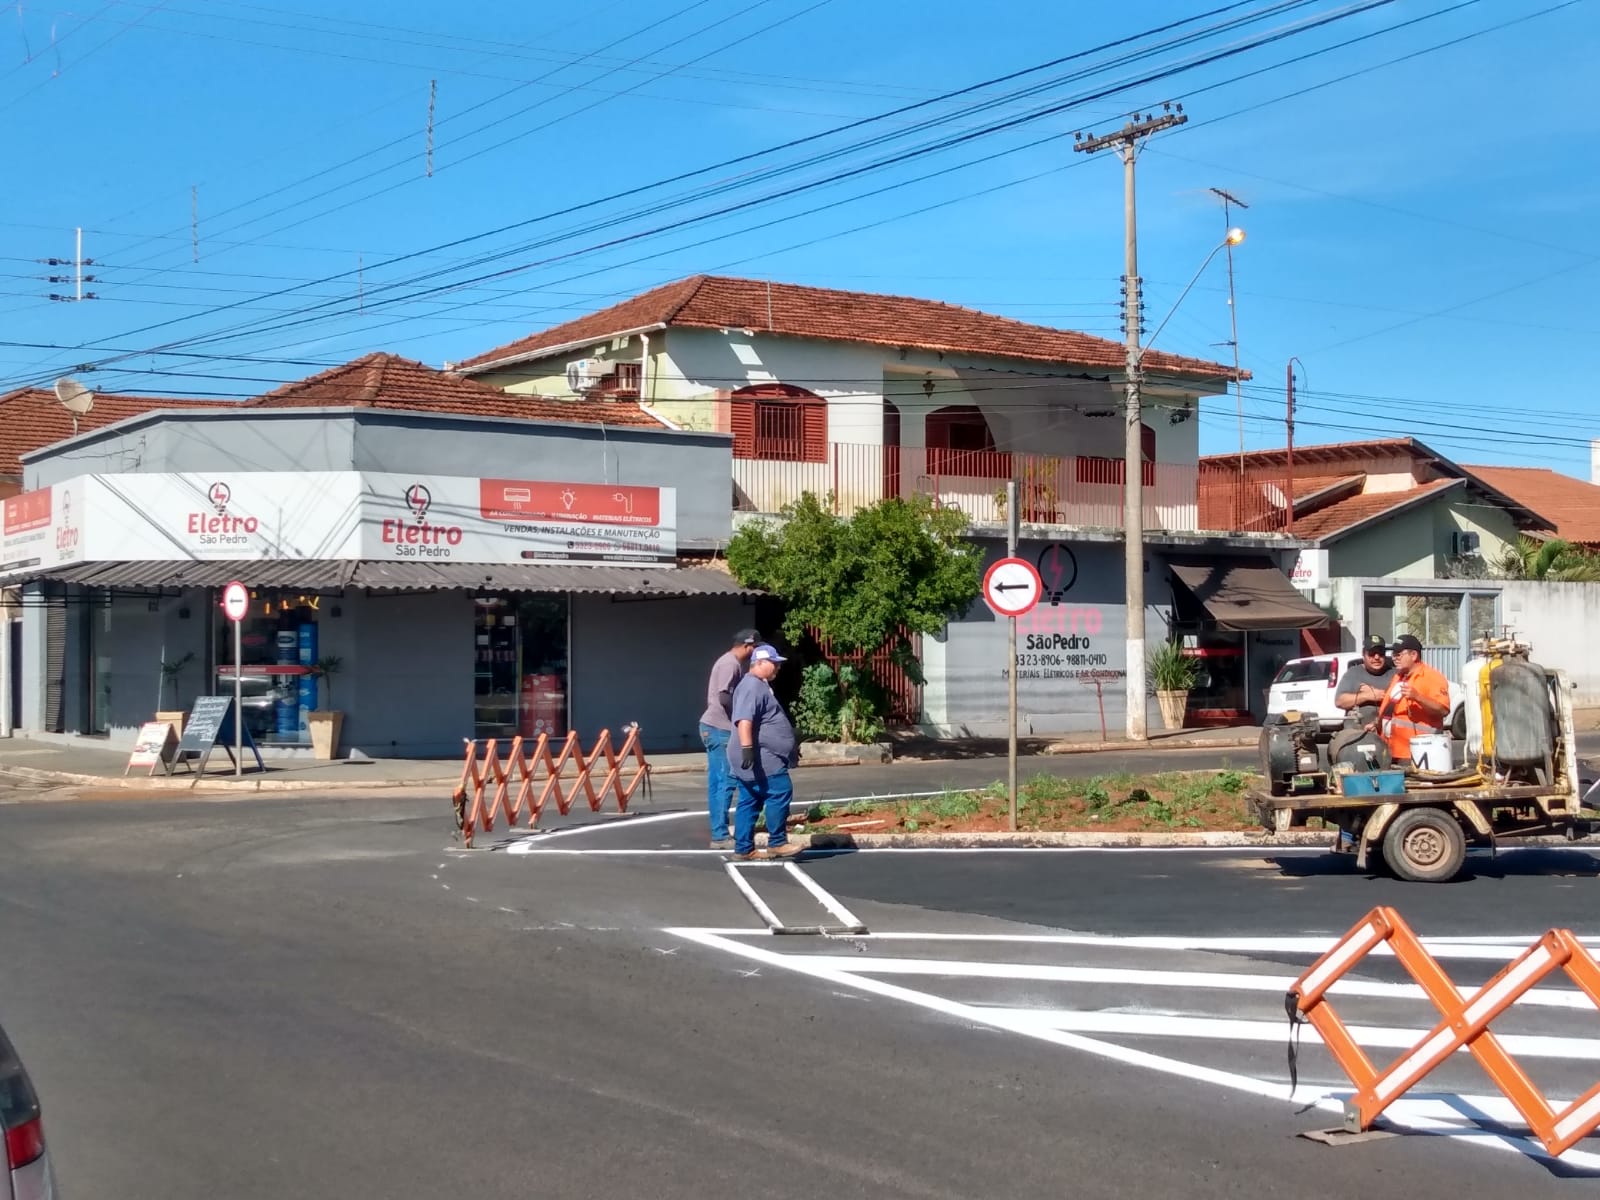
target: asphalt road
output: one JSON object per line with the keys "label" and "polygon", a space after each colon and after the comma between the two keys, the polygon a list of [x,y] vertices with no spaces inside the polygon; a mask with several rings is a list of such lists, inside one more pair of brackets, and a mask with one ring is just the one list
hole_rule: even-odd
{"label": "asphalt road", "polygon": [[[811,1197],[1258,1196],[1344,1197],[1374,1190],[1420,1198],[1568,1191],[1564,1169],[1448,1136],[1409,1136],[1331,1151],[1294,1136],[1337,1119],[1304,1106],[1338,1081],[1310,1047],[1296,1103],[1282,1100],[1283,1044],[1257,1027],[1282,1018],[1281,991],[1189,987],[1202,973],[1292,977],[1324,942],[1375,903],[1398,903],[1423,933],[1522,938],[1555,923],[1585,924],[1596,861],[1585,853],[1505,855],[1449,888],[1405,887],[1305,853],[859,854],[820,859],[803,868],[884,937],[820,940],[768,937],[714,855],[552,853],[606,848],[612,829],[551,837],[525,853],[447,851],[443,799],[384,796],[226,801],[72,801],[10,791],[0,803],[0,1013],[44,1094],[47,1132],[66,1197],[499,1196]],[[1593,1046],[1575,1037],[1534,1072],[1553,1091],[1574,1095],[1600,1072]],[[755,883],[787,916],[817,918],[815,903],[775,872]],[[1426,1026],[1425,1016],[1386,998],[1360,1017],[1386,1029]],[[1563,1037],[1592,1025],[1592,1013],[1552,1011],[1573,1029],[1530,1017],[1519,1035]],[[843,794],[883,770],[809,772],[803,785]],[[937,765],[935,778],[994,777],[993,761]],[[1090,773],[1120,768],[1086,756],[1051,760],[1048,768]],[[1474,982],[1495,964],[1472,960],[1451,967]],[[1485,1085],[1452,1075],[1445,1085],[1468,1096]],[[1218,938],[1292,938],[1229,949]],[[1215,1035],[1231,1019],[1243,1041]]]}

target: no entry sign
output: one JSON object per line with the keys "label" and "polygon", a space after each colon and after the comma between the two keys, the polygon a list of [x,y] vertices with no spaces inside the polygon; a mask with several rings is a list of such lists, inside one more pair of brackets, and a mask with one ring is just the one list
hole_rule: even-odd
{"label": "no entry sign", "polygon": [[235,581],[225,585],[222,598],[222,609],[229,620],[235,622],[242,621],[248,613],[249,605],[249,591],[242,583]]}
{"label": "no entry sign", "polygon": [[1024,558],[1008,557],[997,561],[987,570],[983,583],[984,597],[993,611],[1003,617],[1019,617],[1030,611],[1038,604],[1044,589],[1039,570]]}

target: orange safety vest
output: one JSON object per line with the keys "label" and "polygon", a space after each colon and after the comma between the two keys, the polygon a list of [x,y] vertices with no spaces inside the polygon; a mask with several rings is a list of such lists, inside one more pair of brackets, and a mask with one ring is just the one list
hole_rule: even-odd
{"label": "orange safety vest", "polygon": [[[1396,675],[1389,686],[1379,713],[1379,727],[1398,766],[1411,763],[1410,743],[1414,736],[1440,733],[1449,708],[1448,682],[1441,672],[1426,663],[1418,662],[1406,676]],[[1402,696],[1401,691],[1402,684],[1410,684],[1415,693],[1435,705],[1434,710],[1425,709],[1418,699]]]}

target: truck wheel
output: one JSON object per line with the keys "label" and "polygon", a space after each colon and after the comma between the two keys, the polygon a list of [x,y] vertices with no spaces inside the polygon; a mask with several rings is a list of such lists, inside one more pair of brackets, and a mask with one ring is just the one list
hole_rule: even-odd
{"label": "truck wheel", "polygon": [[1465,836],[1457,820],[1447,811],[1431,808],[1414,808],[1403,812],[1394,819],[1384,834],[1382,850],[1385,861],[1399,879],[1415,882],[1448,882],[1459,874],[1464,863],[1467,848]]}

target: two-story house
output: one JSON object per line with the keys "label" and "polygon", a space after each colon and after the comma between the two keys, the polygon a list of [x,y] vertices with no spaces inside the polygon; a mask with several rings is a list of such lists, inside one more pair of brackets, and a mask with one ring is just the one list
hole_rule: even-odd
{"label": "two-story house", "polygon": [[[888,497],[922,495],[966,513],[991,558],[1003,552],[1007,481],[1017,480],[1024,553],[1039,560],[1048,600],[1024,620],[1018,662],[1027,726],[1041,734],[1122,724],[1126,654],[1123,558],[1125,348],[1119,342],[923,299],[704,275],[683,279],[451,365],[451,369],[515,394],[631,401],[679,428],[726,434],[732,440],[734,515],[774,514],[806,492],[830,498],[842,515]],[[1199,507],[1198,417],[1202,401],[1227,390],[1231,367],[1150,350],[1143,359],[1146,410],[1142,430],[1149,637],[1182,636],[1208,668],[1190,711],[1193,721],[1238,721],[1263,710],[1266,679],[1300,644],[1299,630],[1326,619],[1287,583],[1292,544],[1270,527],[1230,518],[1228,537],[1205,534]],[[978,605],[923,646],[922,725],[937,732],[995,733],[1003,727],[1006,689],[1005,626]],[[1245,498],[1235,474],[1214,472],[1205,489],[1212,498]]]}

